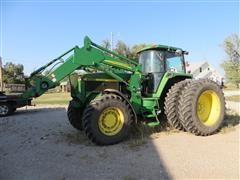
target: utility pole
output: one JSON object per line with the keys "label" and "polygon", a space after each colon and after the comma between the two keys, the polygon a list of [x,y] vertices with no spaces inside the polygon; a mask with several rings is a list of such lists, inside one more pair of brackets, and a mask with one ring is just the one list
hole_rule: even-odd
{"label": "utility pole", "polygon": [[0,91],[3,91],[3,81],[2,68],[2,59],[0,55]]}
{"label": "utility pole", "polygon": [[110,41],[111,45],[110,48],[111,46],[111,51],[113,51],[113,32],[111,32],[110,35]]}
{"label": "utility pole", "polygon": [[113,32],[110,32],[110,50],[113,51],[114,47],[114,34],[117,40],[117,35],[119,39],[120,33],[119,31],[116,36]]}

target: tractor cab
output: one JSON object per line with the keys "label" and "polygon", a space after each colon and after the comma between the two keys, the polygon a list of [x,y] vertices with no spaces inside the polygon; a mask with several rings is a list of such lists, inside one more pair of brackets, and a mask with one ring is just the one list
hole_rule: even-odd
{"label": "tractor cab", "polygon": [[142,66],[142,72],[146,75],[145,88],[147,82],[148,92],[152,93],[156,91],[161,80],[163,76],[167,71],[171,71],[177,73],[186,73],[185,65],[184,60],[184,54],[188,53],[179,48],[172,47],[161,45],[156,45],[158,46],[153,46],[147,47],[143,49],[139,52],[139,62]]}

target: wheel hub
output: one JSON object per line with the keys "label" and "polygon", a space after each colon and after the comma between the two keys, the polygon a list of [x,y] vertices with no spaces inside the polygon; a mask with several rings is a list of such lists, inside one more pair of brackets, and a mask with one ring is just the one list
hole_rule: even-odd
{"label": "wheel hub", "polygon": [[203,92],[202,92],[199,97],[198,99],[197,106],[197,114],[199,119],[204,125],[209,126],[213,125],[219,120],[221,108],[221,104],[220,99],[216,92],[215,92],[211,90],[207,90]]}
{"label": "wheel hub", "polygon": [[123,126],[124,120],[123,112],[118,108],[116,107],[108,107],[110,108],[106,108],[101,114],[98,123],[99,128],[102,133],[108,136],[112,136],[117,134],[118,133],[119,133]]}
{"label": "wheel hub", "polygon": [[0,115],[6,115],[8,112],[8,106],[6,105],[0,105]]}

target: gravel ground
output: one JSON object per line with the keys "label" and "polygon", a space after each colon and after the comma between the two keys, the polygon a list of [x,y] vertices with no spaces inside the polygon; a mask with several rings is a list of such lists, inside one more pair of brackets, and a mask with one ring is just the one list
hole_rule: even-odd
{"label": "gravel ground", "polygon": [[227,101],[226,103],[226,107],[227,109],[231,109],[239,115],[240,115],[240,103],[239,102]]}
{"label": "gravel ground", "polygon": [[61,106],[33,107],[27,110],[23,108],[17,111],[15,115],[0,119],[0,179],[57,179],[61,180],[68,179],[122,179],[126,180],[141,179],[157,179],[210,178],[239,179],[239,137],[240,125],[236,124],[227,131],[206,137],[199,137],[183,132],[178,133],[168,132],[155,133],[145,139],[137,138],[130,139],[117,145],[107,146],[96,146],[90,143],[83,133],[77,131],[71,127],[67,120],[66,113],[66,108]]}
{"label": "gravel ground", "polygon": [[224,95],[227,96],[240,95],[240,89],[238,90],[224,90]]}

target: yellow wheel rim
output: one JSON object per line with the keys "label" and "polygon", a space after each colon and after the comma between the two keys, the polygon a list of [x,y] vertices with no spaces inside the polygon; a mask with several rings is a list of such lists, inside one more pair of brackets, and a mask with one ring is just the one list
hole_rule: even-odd
{"label": "yellow wheel rim", "polygon": [[199,119],[203,124],[207,126],[211,126],[215,124],[219,119],[221,110],[221,102],[219,97],[216,92],[215,92],[211,90],[207,90],[203,92],[202,92],[199,97],[197,103],[197,114]]}
{"label": "yellow wheel rim", "polygon": [[108,136],[112,136],[115,135],[120,132],[123,126],[124,122],[124,117],[123,113],[119,108],[115,107],[108,107],[110,108],[106,108],[101,114],[98,123],[99,128],[102,133]]}

